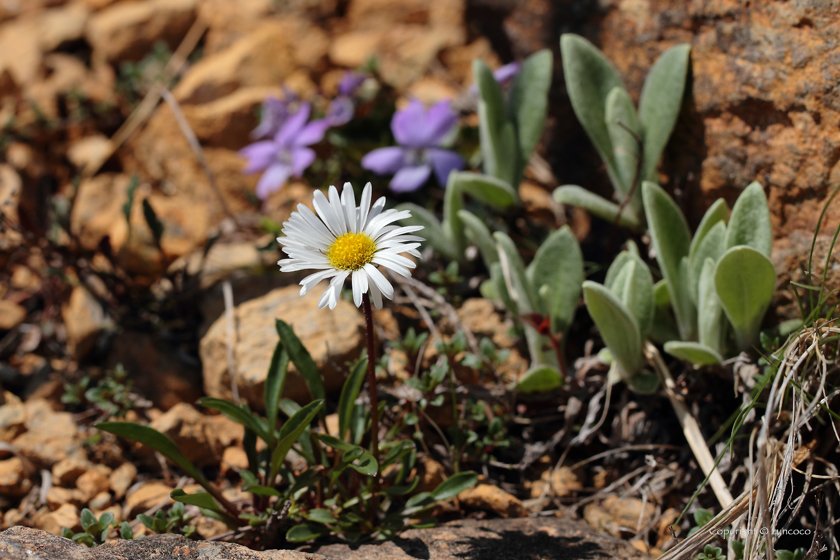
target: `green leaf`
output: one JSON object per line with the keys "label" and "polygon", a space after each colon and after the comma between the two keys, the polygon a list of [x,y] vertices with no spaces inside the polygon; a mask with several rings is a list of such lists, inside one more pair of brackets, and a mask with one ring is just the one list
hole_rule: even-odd
{"label": "green leaf", "polygon": [[443,501],[455,497],[463,491],[472,487],[477,483],[478,479],[477,473],[470,471],[464,471],[450,477],[445,481],[438,485],[430,494],[433,500],[438,501]]}
{"label": "green leaf", "polygon": [[714,281],[717,294],[726,315],[734,329],[738,345],[741,350],[748,350],[758,339],[759,330],[765,313],[770,304],[774,292],[776,277],[775,269],[769,259],[763,254],[749,246],[737,246],[728,250],[718,262],[715,272]]}
{"label": "green leaf", "polygon": [[688,257],[691,237],[686,220],[674,201],[662,188],[651,182],[642,183],[644,206],[656,255],[656,259],[667,283],[672,304],[682,340],[690,340],[695,337],[696,325],[695,310],[690,295],[689,287],[683,281],[680,269],[682,259]]}
{"label": "green leaf", "polygon": [[516,389],[522,393],[544,393],[552,391],[561,387],[564,383],[563,377],[556,369],[546,366],[538,366],[529,370],[520,378],[516,384]]}
{"label": "green leaf", "polygon": [[156,244],[159,245],[164,231],[163,225],[158,218],[156,213],[148,200],[149,199],[143,199],[142,204],[144,218],[152,233]]}
{"label": "green leaf", "polygon": [[681,44],[670,48],[660,56],[651,68],[644,83],[639,102],[639,117],[643,131],[644,145],[644,161],[641,178],[645,180],[655,181],[657,177],[656,168],[659,159],[676,123],[682,103],[689,63],[690,48],[689,44]]}
{"label": "green leaf", "polygon": [[692,300],[698,304],[698,293],[700,277],[706,259],[711,259],[715,264],[725,252],[725,243],[726,229],[723,222],[719,220],[707,233],[692,257],[690,257],[690,266],[689,277]]}
{"label": "green leaf", "polygon": [[329,534],[329,529],[320,525],[316,525],[311,523],[303,523],[293,526],[286,534],[286,540],[290,542],[304,542],[318,538]]}
{"label": "green leaf", "polygon": [[737,246],[750,246],[770,258],[772,246],[772,229],[767,201],[764,191],[760,183],[754,181],[741,193],[733,208],[726,234],[726,248],[730,249]]}
{"label": "green leaf", "polygon": [[409,210],[412,216],[401,221],[402,225],[420,225],[424,227],[423,232],[423,236],[428,244],[444,257],[453,260],[463,260],[463,254],[459,254],[455,249],[451,240],[447,235],[438,219],[430,212],[424,208],[412,203],[404,203],[397,206],[398,210]]}
{"label": "green leaf", "polygon": [[534,299],[530,289],[531,285],[527,277],[524,264],[512,239],[505,232],[495,232],[494,237],[497,243],[497,251],[505,273],[506,284],[509,280],[508,291],[514,299],[520,313],[529,313],[534,311],[536,307]]}
{"label": "green leaf", "polygon": [[317,523],[324,524],[335,524],[337,521],[335,517],[332,514],[330,510],[321,508],[316,508],[309,511],[305,516],[308,519]]}
{"label": "green leaf", "polygon": [[648,371],[641,371],[626,379],[625,381],[630,389],[638,394],[649,395],[656,393],[660,385],[660,378],[655,374]]}
{"label": "green leaf", "polygon": [[507,182],[489,175],[470,172],[453,172],[450,176],[454,175],[456,183],[461,192],[467,193],[474,198],[498,210],[508,208],[518,203],[519,199],[518,194],[513,186]]}
{"label": "green leaf", "polygon": [[203,486],[207,484],[206,479],[198,470],[183,454],[169,437],[148,426],[129,422],[103,422],[93,426],[98,429],[146,445],[159,452],[193,478]]}
{"label": "green leaf", "polygon": [[[617,173],[616,189],[622,199],[627,196],[634,182],[641,183],[641,176],[636,173],[640,166],[640,152],[641,129],[636,114],[635,108],[629,94],[624,88],[619,86],[612,89],[608,95],[605,104],[605,120],[612,146],[612,155]],[[641,204],[640,195],[640,189],[636,188],[630,205],[634,208],[640,208]]]}
{"label": "green leaf", "polygon": [[273,354],[266,379],[264,389],[265,407],[267,419],[267,432],[270,439],[268,441],[270,447],[273,443],[273,438],[276,427],[279,404],[286,378],[289,362],[289,358],[282,341],[278,341]]}
{"label": "green leaf", "polygon": [[338,411],[339,423],[339,438],[344,439],[350,427],[354,407],[364,381],[368,363],[367,358],[363,358],[356,363],[347,379],[343,385],[339,401]]}
{"label": "green leaf", "polygon": [[717,223],[721,222],[725,225],[728,218],[729,212],[728,206],[724,200],[719,198],[711,205],[704,215],[695,233],[690,245],[689,256],[692,260],[699,245],[705,237]]}
{"label": "green leaf", "polygon": [[544,49],[529,56],[522,65],[509,93],[509,111],[516,126],[519,149],[519,168],[514,177],[520,177],[532,153],[536,147],[542,133],[547,113],[548,93],[551,85],[553,70],[553,56],[550,50]]}
{"label": "green leaf", "polygon": [[495,262],[490,267],[490,279],[492,282],[499,300],[503,303],[506,309],[514,316],[518,316],[518,307],[511,297],[507,287],[501,262]]}
{"label": "green leaf", "polygon": [[561,36],[560,42],[562,62],[566,86],[574,112],[605,163],[612,179],[616,174],[612,156],[612,144],[606,124],[605,111],[607,96],[616,87],[624,87],[623,83],[612,65],[598,49],[583,37],[566,33]]}
{"label": "green leaf", "polygon": [[243,407],[238,406],[226,400],[209,397],[201,397],[196,404],[222,412],[228,418],[250,429],[266,442],[270,439],[269,430],[262,419],[247,410]]}
{"label": "green leaf", "polygon": [[280,439],[271,456],[271,467],[269,481],[273,483],[289,451],[293,445],[308,427],[317,414],[324,408],[324,400],[318,400],[312,402],[298,410],[283,426],[280,433]]}
{"label": "green leaf", "polygon": [[630,312],[613,293],[603,286],[591,281],[584,281],[583,286],[584,299],[587,309],[595,322],[606,345],[610,350],[620,370],[621,376],[626,379],[633,376],[640,371],[643,365],[642,341],[637,322]]}
{"label": "green leaf", "polygon": [[84,507],[80,515],[80,522],[82,529],[86,531],[95,524],[97,523],[97,519],[90,509]]}
{"label": "green leaf", "polygon": [[127,192],[127,200],[122,207],[123,214],[127,223],[130,227],[134,198],[136,190],[139,185],[139,178],[137,174],[133,174],[131,178]]}
{"label": "green leaf", "polygon": [[633,256],[629,251],[623,250],[615,258],[608,269],[603,285],[607,288],[614,292],[613,287],[615,283],[616,279],[627,263],[633,260]]}
{"label": "green leaf", "polygon": [[724,359],[718,352],[711,348],[700,343],[694,342],[671,341],[664,344],[665,351],[671,355],[691,363],[698,366],[713,365],[719,365]]}
{"label": "green leaf", "polygon": [[[581,207],[590,213],[611,223],[614,222],[620,206],[577,185],[563,185],[554,190],[553,196],[556,201],[562,204]],[[623,227],[635,230],[640,228],[641,224],[630,208],[625,208],[622,212],[618,224]]]}
{"label": "green leaf", "polygon": [[488,270],[494,263],[498,262],[498,256],[495,243],[489,230],[483,221],[467,210],[459,210],[458,215],[465,227],[466,236],[470,242],[476,245],[481,255],[483,261]]}
{"label": "green leaf", "polygon": [[527,275],[533,293],[538,294],[547,286],[547,297],[540,297],[541,301],[540,310],[551,317],[551,329],[553,333],[565,333],[571,324],[580,298],[580,286],[584,279],[583,257],[578,242],[570,228],[566,225],[551,233],[539,248],[527,270]]}
{"label": "green leaf", "polygon": [[352,461],[349,466],[361,473],[370,476],[376,475],[379,467],[374,457],[369,452],[358,446],[341,440],[327,434],[320,434],[316,434],[318,439],[327,445],[348,454],[352,457]]}
{"label": "green leaf", "polygon": [[707,509],[699,508],[693,514],[695,525],[701,528],[711,522],[714,516],[712,512]]}
{"label": "green leaf", "polygon": [[[443,219],[441,225],[446,238],[453,251],[460,255],[464,255],[466,247],[466,238],[464,230],[464,226],[458,214],[463,207],[464,202],[462,190],[458,181],[457,171],[449,174],[444,195]],[[459,256],[459,261],[464,257]]]}
{"label": "green leaf", "polygon": [[637,257],[631,256],[615,278],[610,289],[636,320],[641,338],[644,339],[650,329],[653,318],[654,310],[653,281],[648,267]]}
{"label": "green leaf", "polygon": [[514,175],[519,155],[516,142],[514,126],[507,118],[504,97],[500,87],[488,66],[481,59],[477,59],[472,62],[475,80],[479,94],[478,104],[479,126],[479,132],[484,168],[487,174],[511,184],[515,181]]}
{"label": "green leaf", "polygon": [[276,329],[292,362],[305,381],[314,400],[325,399],[325,393],[322,381],[321,376],[313,359],[300,340],[294,332],[293,328],[281,319],[276,319]]}
{"label": "green leaf", "polygon": [[208,493],[204,492],[200,492],[193,494],[188,494],[182,489],[175,489],[170,494],[170,496],[174,501],[189,505],[194,505],[204,509],[223,514],[226,514],[213,497]]}
{"label": "green leaf", "polygon": [[715,288],[714,277],[716,263],[711,258],[707,258],[701,271],[698,286],[698,330],[700,343],[710,348],[719,354],[723,355],[726,339],[726,325],[723,310]]}

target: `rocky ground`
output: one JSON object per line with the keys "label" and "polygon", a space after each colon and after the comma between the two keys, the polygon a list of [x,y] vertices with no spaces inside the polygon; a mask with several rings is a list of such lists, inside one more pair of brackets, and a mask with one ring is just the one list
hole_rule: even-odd
{"label": "rocky ground", "polygon": [[[0,548],[7,558],[146,558],[151,548],[191,558],[320,558],[313,554],[253,551],[165,536],[108,544],[90,552],[20,525],[59,535],[63,527],[79,530],[82,507],[131,522],[137,536],[147,532],[135,517],[168,507],[172,489],[196,487],[153,453],[94,430],[91,425],[116,413],[148,424],[171,437],[190,460],[216,478],[231,501],[240,497],[238,471],[247,466],[241,425],[193,406],[201,395],[231,398],[231,362],[242,400],[259,411],[279,317],[291,324],[316,362],[333,401],[343,382],[344,363],[356,359],[364,344],[362,312],[345,300],[330,314],[317,309],[317,294],[298,297],[297,278],[277,274],[276,227],[320,185],[346,179],[317,168],[311,181],[294,181],[262,203],[253,196],[257,176],[244,176],[237,150],[249,143],[264,99],[284,87],[324,109],[344,72],[375,60],[380,102],[392,106],[415,96],[426,103],[464,96],[472,82],[471,61],[480,57],[494,68],[547,46],[556,53],[549,122],[539,152],[519,190],[525,210],[517,219],[549,229],[568,222],[594,262],[605,249],[589,233],[604,233],[581,211],[559,208],[549,195],[557,184],[576,183],[607,194],[607,177],[571,110],[561,72],[557,29],[587,35],[614,61],[634,97],[657,54],[679,41],[691,43],[693,74],[680,121],[663,161],[662,176],[695,224],[714,197],[733,199],[753,179],[768,185],[775,232],[774,258],[782,286],[799,278],[822,204],[840,179],[840,16],[835,2],[820,3],[641,0],[585,2],[458,0],[30,0],[0,3],[0,210],[11,225],[0,232],[0,508],[3,513]],[[560,395],[514,401],[505,385],[527,369],[522,342],[511,335],[512,322],[463,277],[437,284],[449,303],[434,305],[436,327],[447,340],[460,328],[509,352],[492,385],[468,367],[458,371],[459,381],[497,408],[516,443],[488,460],[474,459],[483,481],[442,511],[442,520],[473,518],[360,551],[329,544],[312,550],[328,558],[632,558],[637,551],[654,556],[674,542],[669,528],[701,479],[665,398],[617,397],[604,428],[576,446],[560,470],[553,467],[586,418],[588,403],[602,399],[603,371],[593,364],[590,324],[582,324],[569,342],[580,383]],[[375,315],[381,342],[399,341],[409,328],[428,328],[407,296]],[[728,397],[709,399],[719,379],[680,380],[682,392],[698,396],[694,411],[709,427],[723,424]],[[382,390],[394,398],[415,365],[404,351],[383,343]],[[420,489],[434,488],[453,468],[435,448],[419,462]],[[114,411],[83,397],[85,389],[109,380]],[[353,146],[324,153],[365,178]],[[221,537],[228,531],[222,522],[199,516],[194,523],[204,538]],[[287,381],[284,396],[302,402],[309,394],[296,373]],[[139,200],[153,206],[166,234],[157,241]],[[796,309],[788,292],[779,289],[776,314],[789,319]],[[233,291],[233,333],[225,315],[224,281]],[[167,87],[187,126],[160,96]],[[829,253],[827,236],[817,242],[816,262]],[[832,209],[823,232],[832,231],[840,218]],[[636,468],[640,482],[636,487],[622,477]],[[427,272],[443,273],[445,263],[433,262]],[[464,113],[465,128],[475,127],[475,116]],[[831,263],[828,280],[835,281],[840,267]],[[707,490],[699,499],[714,505]]]}

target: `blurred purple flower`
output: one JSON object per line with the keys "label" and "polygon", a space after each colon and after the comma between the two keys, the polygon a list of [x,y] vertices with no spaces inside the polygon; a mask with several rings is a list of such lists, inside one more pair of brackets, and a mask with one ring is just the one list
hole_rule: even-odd
{"label": "blurred purple flower", "polygon": [[315,160],[315,153],[309,146],[322,140],[325,132],[331,124],[324,119],[307,123],[311,109],[309,103],[302,103],[296,112],[288,116],[272,140],[259,141],[240,150],[239,154],[248,160],[243,173],[250,174],[264,171],[256,186],[256,194],[262,200],[266,199],[271,193],[280,189],[290,176],[301,177],[303,172]]}
{"label": "blurred purple flower", "polygon": [[448,100],[442,101],[434,105],[427,110],[419,100],[412,100],[406,108],[396,113],[391,122],[392,133],[400,146],[382,148],[374,150],[364,156],[361,162],[363,167],[380,174],[395,173],[388,187],[395,192],[407,192],[416,190],[426,183],[433,169],[440,184],[444,186],[451,171],[463,169],[464,159],[454,152],[439,147],[446,136],[457,124],[458,116],[452,111]]}
{"label": "blurred purple flower", "polygon": [[355,113],[356,102],[355,98],[357,91],[367,77],[366,75],[351,71],[347,71],[342,78],[338,86],[339,95],[331,102],[328,108],[326,118],[332,126],[342,126],[351,120]]}
{"label": "blurred purple flower", "polygon": [[296,110],[300,100],[296,94],[284,87],[284,99],[273,96],[267,97],[264,101],[262,106],[260,123],[251,133],[252,138],[257,139],[272,137],[277,134],[284,123]]}
{"label": "blurred purple flower", "polygon": [[[516,77],[521,69],[521,65],[515,61],[502,66],[493,72],[493,75],[497,83],[503,88],[509,85],[512,80]],[[474,95],[478,95],[478,88],[474,83],[470,88],[470,92]]]}

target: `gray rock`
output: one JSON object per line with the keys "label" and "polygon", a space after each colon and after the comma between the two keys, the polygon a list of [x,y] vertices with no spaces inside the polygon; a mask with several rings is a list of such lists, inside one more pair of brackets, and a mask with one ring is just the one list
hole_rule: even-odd
{"label": "gray rock", "polygon": [[528,518],[457,521],[431,529],[405,531],[398,539],[382,543],[357,546],[335,545],[315,547],[310,550],[337,560],[540,560],[626,560],[645,557],[624,541],[596,532],[583,522],[563,518]]}
{"label": "gray rock", "polygon": [[192,541],[176,535],[154,535],[130,541],[120,540],[112,541],[93,549],[78,545],[69,540],[40,530],[23,527],[14,527],[0,533],[0,557],[4,560],[146,560],[153,558],[160,560],[190,559],[201,560],[327,560],[321,555],[288,551],[279,551],[257,552],[236,544],[215,542]]}

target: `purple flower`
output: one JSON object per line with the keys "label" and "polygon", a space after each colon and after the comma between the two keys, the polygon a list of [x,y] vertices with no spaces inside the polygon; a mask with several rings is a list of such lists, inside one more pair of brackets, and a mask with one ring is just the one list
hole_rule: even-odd
{"label": "purple flower", "polygon": [[[497,83],[503,88],[509,85],[511,82],[518,74],[521,69],[521,65],[515,61],[502,66],[493,72],[493,76]],[[470,92],[474,95],[478,95],[478,88],[474,83],[470,88]]]}
{"label": "purple flower", "polygon": [[240,150],[239,154],[248,160],[243,173],[250,174],[264,171],[256,186],[256,194],[262,200],[266,199],[271,193],[280,189],[290,176],[301,177],[303,172],[315,160],[315,152],[309,146],[322,140],[329,123],[325,120],[318,120],[307,123],[311,108],[308,103],[302,103],[296,112],[288,116],[273,139],[254,143]]}
{"label": "purple flower", "polygon": [[342,78],[338,86],[339,95],[331,102],[328,108],[326,118],[332,126],[342,126],[351,120],[355,113],[355,109],[356,105],[355,98],[357,91],[367,77],[366,75],[350,71],[347,71]]}
{"label": "purple flower", "polygon": [[464,160],[457,153],[439,147],[446,136],[457,123],[458,116],[450,108],[450,102],[446,100],[438,103],[426,110],[421,102],[413,99],[406,108],[396,113],[391,122],[391,128],[394,136],[400,146],[376,149],[364,156],[361,162],[363,167],[380,174],[395,173],[389,185],[393,192],[407,192],[416,190],[426,182],[433,169],[440,185],[445,185],[450,172],[464,168]]}
{"label": "purple flower", "polygon": [[271,137],[277,134],[284,123],[295,110],[300,101],[297,95],[284,87],[284,100],[273,96],[266,98],[262,107],[260,124],[251,132],[252,138],[258,139]]}

